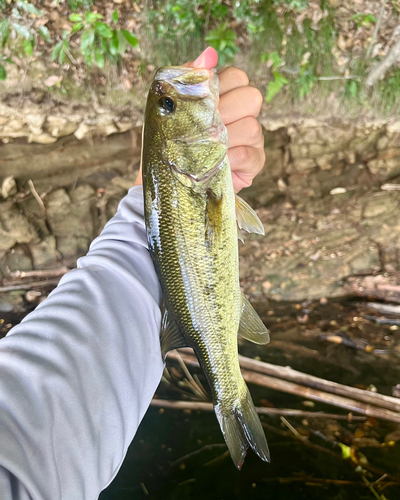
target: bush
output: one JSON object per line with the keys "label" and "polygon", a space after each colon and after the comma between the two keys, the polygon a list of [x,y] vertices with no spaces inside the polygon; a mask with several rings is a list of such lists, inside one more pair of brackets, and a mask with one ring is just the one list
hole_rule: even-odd
{"label": "bush", "polygon": [[[16,0],[9,3],[5,0],[0,0],[0,44],[2,51],[0,58],[0,80],[7,78],[6,65],[13,63],[13,58],[25,56],[29,58],[38,53],[38,42],[41,38],[51,50],[51,59],[62,65],[67,57],[70,63],[76,64],[75,57],[81,55],[89,67],[95,65],[102,69],[107,61],[112,64],[117,63],[123,56],[129,47],[138,47],[138,39],[134,34],[118,26],[119,15],[117,11],[113,11],[111,25],[105,23],[101,14],[90,11],[94,0],[68,0],[68,6],[71,11],[69,19],[73,23],[71,31],[64,30],[60,33],[50,33],[47,27],[39,22],[45,13],[27,0]],[[73,38],[80,43],[78,51],[72,49],[70,43]]]}

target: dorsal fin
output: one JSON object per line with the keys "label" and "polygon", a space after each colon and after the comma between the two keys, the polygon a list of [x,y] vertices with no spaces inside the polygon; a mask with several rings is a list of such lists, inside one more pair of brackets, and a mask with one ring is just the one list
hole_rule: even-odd
{"label": "dorsal fin", "polygon": [[269,333],[259,316],[251,305],[247,298],[242,294],[243,305],[242,306],[242,313],[239,326],[238,335],[254,343],[259,344],[265,344],[269,343],[270,339]]}
{"label": "dorsal fin", "polygon": [[255,212],[243,199],[236,195],[235,198],[236,216],[239,229],[243,229],[250,233],[254,233],[263,235],[265,234],[263,225]]}

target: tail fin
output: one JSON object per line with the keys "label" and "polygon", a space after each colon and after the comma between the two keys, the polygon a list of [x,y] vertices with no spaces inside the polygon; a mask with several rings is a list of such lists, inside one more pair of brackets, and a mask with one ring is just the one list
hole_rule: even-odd
{"label": "tail fin", "polygon": [[270,453],[264,432],[259,418],[257,414],[249,391],[246,386],[246,394],[244,399],[242,399],[231,413],[225,413],[222,405],[215,406],[216,415],[218,420],[232,459],[237,468],[241,470],[249,445],[260,458],[265,461],[270,461]]}

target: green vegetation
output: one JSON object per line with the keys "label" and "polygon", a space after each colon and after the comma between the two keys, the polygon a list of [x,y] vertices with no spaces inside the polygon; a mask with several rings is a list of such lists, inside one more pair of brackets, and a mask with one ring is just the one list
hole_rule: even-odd
{"label": "green vegetation", "polygon": [[[136,36],[123,29],[112,28],[107,24],[101,21],[104,17],[100,14],[87,11],[84,16],[77,13],[71,14],[69,18],[74,24],[70,33],[63,31],[62,40],[56,44],[52,52],[52,60],[58,60],[59,64],[62,64],[66,54],[73,64],[75,62],[69,50],[69,40],[75,35],[80,36],[80,51],[89,67],[95,63],[99,68],[103,68],[106,60],[112,63],[116,63],[119,57],[123,56],[128,46],[137,47],[138,43]],[[112,22],[113,26],[117,24],[119,16],[118,11],[114,11],[112,15]]]}
{"label": "green vegetation", "polygon": [[[271,74],[266,89],[266,101],[271,102],[280,92],[289,93],[295,99],[302,99],[310,94],[312,90],[319,83],[318,76],[333,76],[333,61],[332,48],[336,42],[337,36],[332,15],[328,10],[317,26],[312,26],[312,20],[306,17],[301,26],[296,23],[296,17],[308,7],[308,0],[246,0],[234,3],[234,7],[230,9],[216,0],[212,1],[153,0],[148,11],[149,39],[154,49],[152,55],[158,65],[178,63],[183,53],[187,59],[194,58],[206,42],[218,50],[220,64],[232,63],[235,55],[240,49],[240,41],[246,43],[250,48],[249,56],[256,68],[266,64],[265,70]],[[327,1],[321,0],[321,8],[327,9]],[[235,31],[228,27],[235,26]]]}
{"label": "green vegetation", "polygon": [[68,4],[73,12],[75,12],[79,10],[79,9],[88,10],[93,6],[94,2],[94,0],[68,0]]}
{"label": "green vegetation", "polygon": [[357,22],[357,27],[361,27],[364,23],[368,28],[372,23],[376,23],[377,19],[371,14],[364,14],[358,13],[351,18],[352,20]]}
{"label": "green vegetation", "polygon": [[[39,21],[45,16],[44,11],[39,9],[32,3],[25,0],[0,0],[0,45],[2,52],[0,56],[0,80],[5,80],[7,76],[6,65],[12,64],[15,57],[33,57],[35,50],[40,56],[39,38],[52,47],[51,60],[55,60],[62,66],[67,56],[71,64],[77,64],[76,57],[82,56],[86,64],[90,67],[95,64],[98,68],[104,68],[105,62],[113,64],[118,62],[129,47],[138,47],[138,41],[136,35],[126,30],[118,27],[119,14],[116,9],[112,15],[111,26],[103,21],[103,15],[96,12],[92,12],[93,0],[68,0],[68,6],[72,12],[68,19],[73,23],[70,31],[65,29],[60,33],[51,34],[46,26]],[[73,38],[78,44],[78,49],[73,48],[70,43]]]}
{"label": "green vegetation", "polygon": [[48,30],[45,26],[41,26],[36,29],[33,26],[35,19],[43,15],[42,11],[38,9],[32,4],[25,0],[17,0],[9,7],[7,0],[0,0],[0,8],[5,14],[8,10],[10,11],[6,17],[0,16],[0,45],[3,53],[0,56],[0,79],[4,80],[7,75],[5,67],[5,63],[12,63],[12,57],[5,57],[4,50],[9,44],[10,38],[14,37],[18,39],[22,42],[19,46],[14,47],[14,55],[21,55],[21,48],[24,55],[32,57],[36,39],[40,36],[47,42],[51,40]]}
{"label": "green vegetation", "polygon": [[[397,108],[398,70],[395,66],[371,89],[364,85],[365,76],[382,56],[382,50],[373,51],[373,41],[379,47],[390,47],[390,31],[378,26],[379,12],[371,12],[361,4],[352,7],[345,1],[342,8],[348,9],[348,16],[343,23],[328,0],[322,0],[309,4],[309,0],[245,0],[241,1],[203,0],[148,0],[137,8],[139,23],[129,21],[135,2],[119,4],[111,15],[113,4],[99,6],[92,0],[54,0],[54,5],[64,22],[50,21],[47,4],[41,0],[0,0],[0,80],[7,79],[7,68],[17,61],[41,59],[54,62],[65,68],[72,66],[105,69],[110,65],[116,65],[118,69],[127,68],[136,72],[133,82],[145,77],[148,67],[179,63],[183,60],[194,59],[207,44],[218,50],[220,66],[233,63],[236,56],[240,56],[240,64],[255,77],[257,85],[264,89],[266,102],[280,104],[327,98],[333,93],[357,106],[374,104],[387,111]],[[392,16],[400,16],[397,0],[389,0],[387,4]],[[385,33],[382,40],[372,38],[376,27]],[[132,26],[140,26],[140,33],[133,32]],[[128,53],[132,49],[138,48],[140,36],[140,51]]]}
{"label": "green vegetation", "polygon": [[384,104],[386,113],[387,112],[398,109],[399,105],[400,85],[400,69],[396,69],[388,76],[377,85],[377,92],[379,96]]}
{"label": "green vegetation", "polygon": [[227,61],[232,61],[236,52],[240,51],[235,42],[237,38],[235,32],[230,29],[228,29],[226,23],[224,23],[214,30],[210,31],[205,40],[213,47],[219,52],[219,64],[224,66]]}
{"label": "green vegetation", "polygon": [[[235,54],[239,49],[236,43],[237,37],[234,31],[227,27],[227,20],[231,20],[232,14],[227,6],[216,0],[211,1],[205,0],[154,0],[149,3],[147,14],[147,35],[156,55],[158,64],[179,63],[175,59],[177,55],[186,54],[186,58],[194,58],[207,42],[218,51],[220,58],[220,63],[232,62]],[[238,9],[243,9],[240,5],[234,9],[233,19]],[[246,4],[251,2],[246,1],[239,4]]]}

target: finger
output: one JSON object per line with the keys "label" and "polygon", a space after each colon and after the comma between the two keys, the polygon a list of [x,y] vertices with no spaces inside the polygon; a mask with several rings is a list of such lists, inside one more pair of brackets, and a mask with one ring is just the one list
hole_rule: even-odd
{"label": "finger", "polygon": [[205,68],[209,69],[213,68],[217,65],[218,61],[218,54],[216,50],[211,47],[206,48],[195,61],[182,64],[186,67],[199,68]]}
{"label": "finger", "polygon": [[251,116],[249,116],[238,120],[228,125],[227,126],[228,133],[229,137],[229,145],[231,148],[239,146],[259,146],[263,139],[262,128],[257,119]]}
{"label": "finger", "polygon": [[265,161],[265,156],[264,149],[259,147],[256,148],[251,146],[239,146],[228,150],[228,156],[232,172],[232,177],[235,191],[237,192],[244,187],[248,187],[251,185],[254,178],[263,168]]}
{"label": "finger", "polygon": [[142,185],[143,182],[142,177],[142,166],[140,166],[139,171],[137,175],[137,177],[134,183],[133,182],[133,186]]}
{"label": "finger", "polygon": [[221,97],[219,105],[219,109],[223,123],[226,125],[234,122],[246,116],[250,116],[257,117],[261,109],[263,98],[261,92],[255,87],[244,87],[236,88],[228,92]]}
{"label": "finger", "polygon": [[244,87],[249,85],[249,80],[247,74],[243,71],[237,68],[233,67],[229,67],[222,70],[218,73],[219,77],[220,85],[220,96],[238,87]]}

